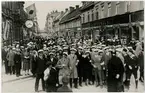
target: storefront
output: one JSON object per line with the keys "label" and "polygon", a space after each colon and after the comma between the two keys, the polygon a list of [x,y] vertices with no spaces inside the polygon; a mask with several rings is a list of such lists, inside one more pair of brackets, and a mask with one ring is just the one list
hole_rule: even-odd
{"label": "storefront", "polygon": [[[126,43],[127,43],[131,40],[141,40],[143,37],[144,30],[143,17],[143,12],[145,11],[139,11],[132,13],[128,13],[120,15],[118,15],[111,17],[105,18],[100,20],[96,20],[92,22],[82,24],[83,33],[83,37],[86,39],[93,39],[93,41],[97,38],[93,38],[97,36],[99,37],[99,40],[116,39],[120,39],[118,40],[123,41]],[[93,29],[91,28],[96,28],[94,29]],[[95,29],[97,28],[99,29]],[[122,19],[124,20],[121,20]],[[97,33],[94,33],[95,32]]]}

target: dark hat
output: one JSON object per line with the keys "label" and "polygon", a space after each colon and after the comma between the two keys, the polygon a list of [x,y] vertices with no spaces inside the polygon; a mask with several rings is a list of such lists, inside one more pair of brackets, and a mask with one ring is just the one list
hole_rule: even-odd
{"label": "dark hat", "polygon": [[129,53],[130,51],[133,55],[134,53],[132,49],[131,49],[129,49]]}
{"label": "dark hat", "polygon": [[127,49],[124,48],[122,51],[127,52]]}
{"label": "dark hat", "polygon": [[47,67],[54,64],[54,62],[47,62],[46,65]]}

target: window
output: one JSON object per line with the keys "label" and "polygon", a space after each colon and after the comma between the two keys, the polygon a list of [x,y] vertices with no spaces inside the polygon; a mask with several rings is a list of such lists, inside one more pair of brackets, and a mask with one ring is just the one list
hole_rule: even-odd
{"label": "window", "polygon": [[96,9],[96,20],[100,19],[99,18],[98,7]]}
{"label": "window", "polygon": [[101,12],[101,18],[104,18],[104,5],[102,5],[101,8],[102,9]]}
{"label": "window", "polygon": [[96,20],[100,19],[99,18],[98,19],[99,15],[97,10],[96,13]]}
{"label": "window", "polygon": [[92,9],[92,22],[94,19],[94,13]]}
{"label": "window", "polygon": [[119,5],[120,7],[119,0],[116,4],[116,14],[119,14]]}
{"label": "window", "polygon": [[88,23],[90,20],[90,15],[88,11]]}
{"label": "window", "polygon": [[85,15],[83,13],[82,23],[85,23]]}
{"label": "window", "polygon": [[112,2],[108,3],[108,17],[111,16],[111,3]]}
{"label": "window", "polygon": [[126,12],[130,11],[129,10],[130,5],[130,1],[128,1],[126,2],[127,6]]}

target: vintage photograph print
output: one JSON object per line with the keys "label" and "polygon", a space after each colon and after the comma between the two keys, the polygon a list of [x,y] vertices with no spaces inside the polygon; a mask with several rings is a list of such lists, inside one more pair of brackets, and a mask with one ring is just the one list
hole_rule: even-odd
{"label": "vintage photograph print", "polygon": [[1,51],[2,55],[1,57],[2,93],[36,93],[63,92],[135,92],[145,92],[144,79],[144,1],[24,1],[8,1],[4,0],[6,1],[1,1],[1,45]]}

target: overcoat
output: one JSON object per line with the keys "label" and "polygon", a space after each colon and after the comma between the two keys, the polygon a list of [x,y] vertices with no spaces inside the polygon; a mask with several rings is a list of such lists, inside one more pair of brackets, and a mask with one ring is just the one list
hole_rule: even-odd
{"label": "overcoat", "polygon": [[69,55],[68,58],[69,56],[70,64],[70,70],[71,68],[70,73],[70,78],[78,78],[77,65],[77,56],[75,55]]}
{"label": "overcoat", "polygon": [[14,59],[15,53],[14,52],[10,52],[7,54],[8,66],[14,66],[15,62],[14,64]]}
{"label": "overcoat", "polygon": [[[120,58],[115,56],[112,56],[112,57],[109,61],[107,65],[108,70],[108,74],[107,77],[108,75],[107,80],[108,92],[117,92],[122,91],[124,90],[120,90],[123,85],[123,81],[122,81],[124,70],[123,64]],[[118,79],[116,78],[117,74],[119,74],[119,78]]]}
{"label": "overcoat", "polygon": [[[67,56],[66,58],[62,57],[63,58],[59,59],[57,64],[56,67],[59,68],[59,76],[69,76],[70,74],[70,68],[69,70],[70,65],[69,58]],[[66,65],[64,66],[62,68],[62,65]]]}

